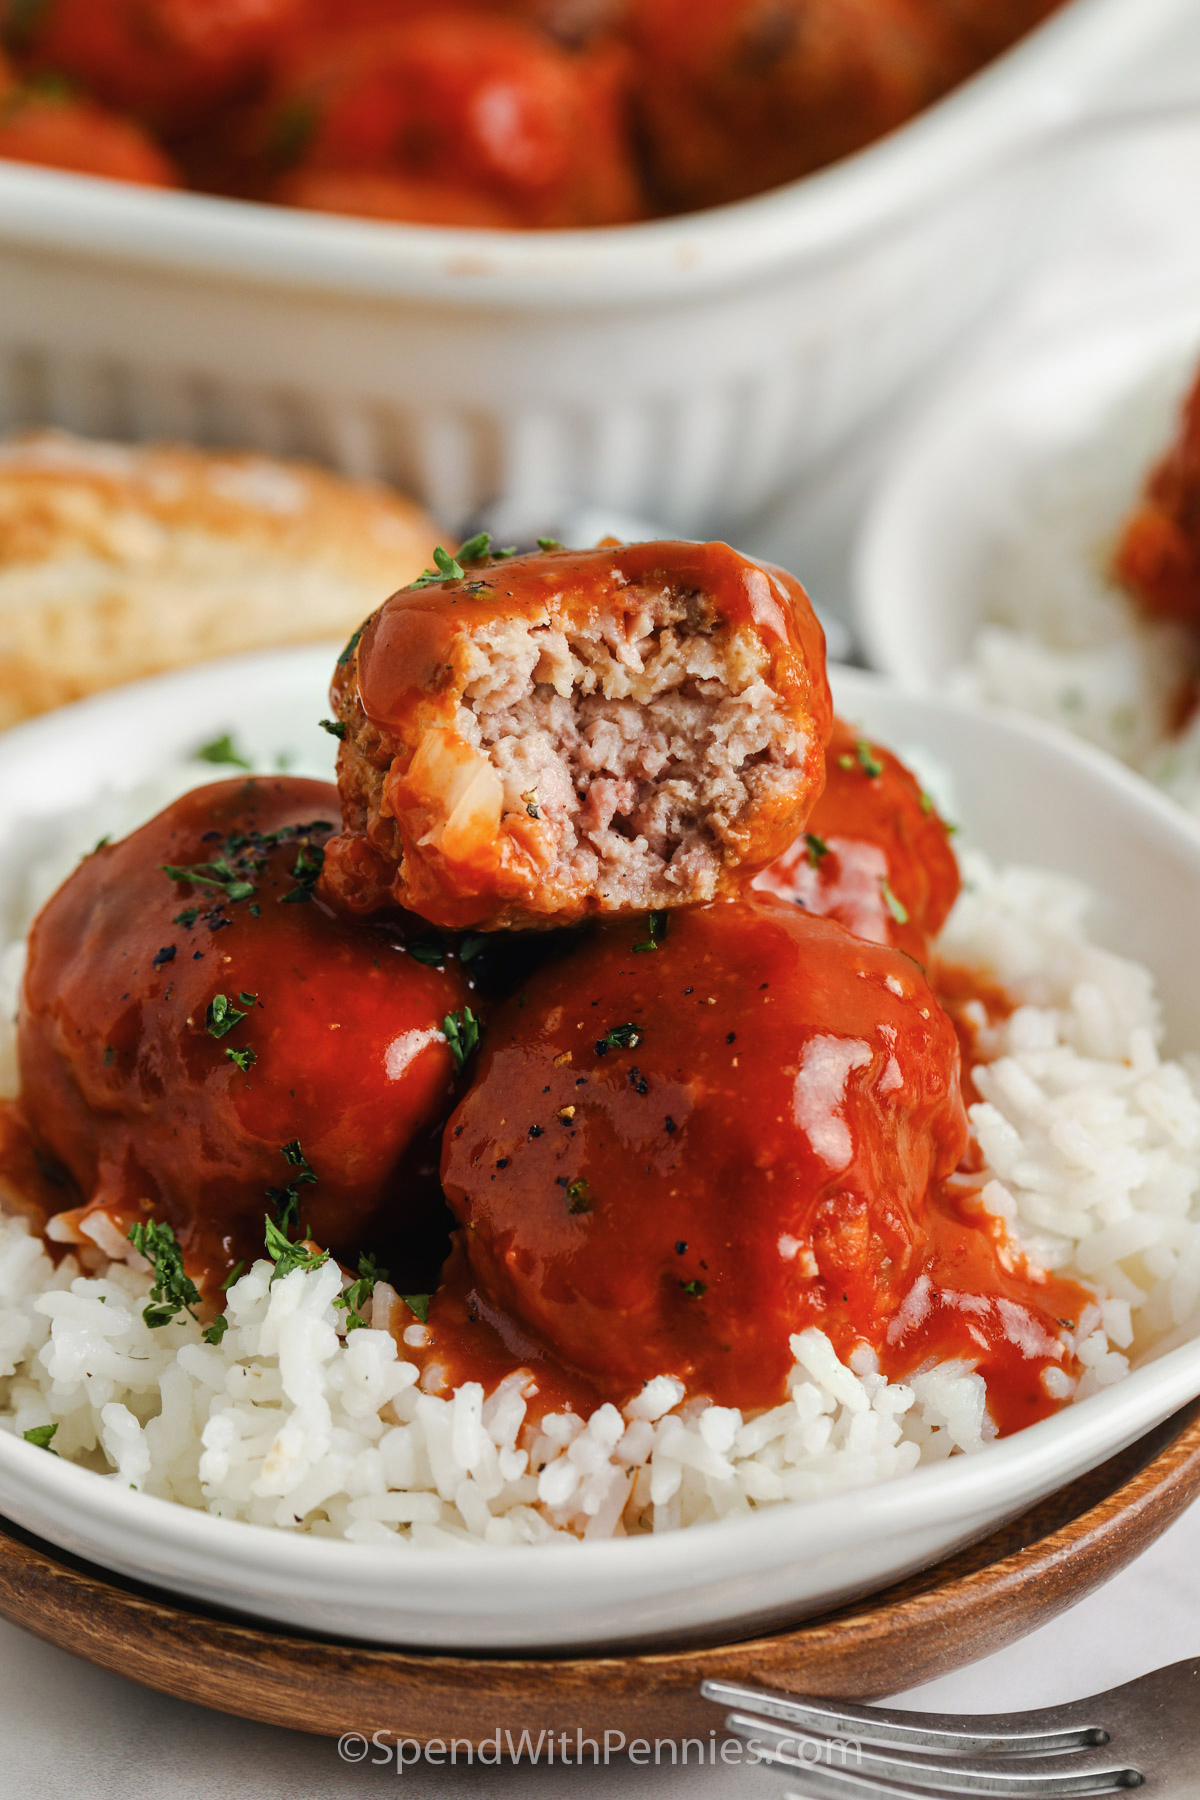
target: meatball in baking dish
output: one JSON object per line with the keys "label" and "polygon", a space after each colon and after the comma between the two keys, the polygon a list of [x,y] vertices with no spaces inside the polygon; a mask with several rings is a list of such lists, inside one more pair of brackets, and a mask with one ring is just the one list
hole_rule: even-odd
{"label": "meatball in baking dish", "polygon": [[822,633],[803,590],[791,576],[718,543],[662,542],[496,559],[479,542],[386,602],[341,656],[332,693],[343,737],[338,776],[346,828],[327,846],[324,887],[334,902],[355,913],[398,904],[443,927],[490,929],[560,925],[585,917],[708,902],[771,862],[795,838],[820,791],[831,715]]}

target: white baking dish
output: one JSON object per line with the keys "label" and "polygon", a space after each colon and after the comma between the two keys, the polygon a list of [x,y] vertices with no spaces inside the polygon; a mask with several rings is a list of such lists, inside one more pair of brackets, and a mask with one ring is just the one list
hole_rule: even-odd
{"label": "white baking dish", "polygon": [[752,200],[679,219],[595,232],[503,233],[382,225],[132,187],[0,163],[0,424],[49,423],[106,435],[175,436],[314,456],[352,473],[383,475],[414,491],[451,525],[503,496],[510,517],[550,518],[564,497],[638,511],[680,531],[727,529],[781,492],[864,424],[1022,273],[1043,235],[1057,183],[1026,163],[1006,181],[979,179],[1011,162],[1038,132],[1072,119],[1186,35],[1196,0],[1075,0],[1041,30],[911,125],[834,169]]}

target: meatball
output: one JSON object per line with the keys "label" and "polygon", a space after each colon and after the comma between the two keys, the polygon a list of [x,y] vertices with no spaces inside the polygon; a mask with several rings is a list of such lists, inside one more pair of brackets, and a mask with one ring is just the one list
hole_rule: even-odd
{"label": "meatball", "polygon": [[196,128],[220,105],[264,73],[270,56],[305,16],[305,0],[51,0],[51,4],[30,6],[19,0],[0,0],[0,19],[29,71],[69,77],[102,103],[131,113],[169,134]]}
{"label": "meatball", "polygon": [[154,186],[178,185],[178,175],[169,159],[138,125],[87,100],[29,85],[23,86],[0,48],[0,158]]}
{"label": "meatball", "polygon": [[947,827],[913,775],[889,750],[870,742],[844,721],[836,720],[826,755],[826,786],[804,833],[753,885],[796,901],[813,913],[836,919],[855,935],[879,943],[890,943],[926,964],[929,940],[940,930],[958,894],[960,878]]}
{"label": "meatball", "polygon": [[960,47],[963,76],[1007,49],[1063,5],[1066,0],[924,0],[932,15],[943,21]]}
{"label": "meatball", "polygon": [[955,1035],[914,962],[889,948],[860,942],[839,926],[766,894],[675,914],[655,949],[628,923],[605,924],[576,952],[545,968],[498,1014],[486,1036],[474,1083],[445,1130],[442,1176],[481,1294],[612,1396],[629,1394],[651,1376],[668,1372],[725,1404],[767,1406],[783,1396],[791,1333],[816,1323],[847,1353],[861,1340],[880,1345],[928,1261],[927,1190],[956,1167],[968,1143]]}
{"label": "meatball", "polygon": [[414,584],[385,603],[341,658],[332,701],[345,730],[338,776],[347,831],[328,847],[327,890],[339,904],[363,912],[391,900],[443,926],[495,927],[563,924],[584,917],[706,902],[767,864],[793,840],[820,789],[831,714],[820,629],[799,583],[722,545],[666,542],[481,562],[441,581]]}
{"label": "meatball", "polygon": [[337,919],[312,893],[324,841],[337,824],[337,794],[324,782],[277,778],[227,781],[189,793],[121,843],[97,847],[46,905],[33,928],[19,1021],[22,1105],[34,1136],[71,1176],[86,1211],[105,1210],[121,1231],[148,1214],[173,1226],[193,1278],[210,1293],[237,1261],[261,1253],[267,1211],[351,1257],[416,1220],[419,1191],[407,1178],[405,1162],[449,1111],[456,1067],[442,1022],[468,1002],[461,969],[401,924],[373,927]]}
{"label": "meatball", "polygon": [[278,191],[294,204],[325,205],[342,212],[361,209],[372,215],[451,223],[549,228],[596,226],[638,218],[645,209],[625,127],[625,56],[615,46],[574,54],[523,21],[465,7],[322,37],[280,74],[269,116],[267,142],[286,142],[292,121],[303,119],[306,134],[300,161]]}
{"label": "meatball", "polygon": [[950,38],[924,0],[642,0],[630,10],[627,29],[638,53],[638,106],[659,199],[677,211],[731,202],[802,176],[860,148],[902,123],[946,90],[957,74]]}
{"label": "meatball", "polygon": [[1114,576],[1148,613],[1200,627],[1200,375],[1183,405],[1175,441],[1148,477],[1141,500],[1125,524],[1114,558]]}

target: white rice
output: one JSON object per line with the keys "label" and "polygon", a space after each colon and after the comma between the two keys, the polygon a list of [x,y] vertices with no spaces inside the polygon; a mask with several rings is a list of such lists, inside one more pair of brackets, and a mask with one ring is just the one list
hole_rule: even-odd
{"label": "white rice", "polygon": [[[667,1529],[886,1480],[955,1453],[981,1451],[993,1435],[983,1379],[966,1362],[944,1365],[889,1385],[865,1348],[843,1365],[819,1329],[795,1335],[788,1401],[756,1417],[686,1396],[676,1379],[658,1376],[622,1412],[607,1404],[585,1419],[564,1412],[527,1424],[527,1376],[517,1372],[488,1394],[476,1383],[437,1393],[403,1353],[427,1338],[389,1287],[377,1287],[367,1326],[347,1335],[336,1264],[270,1281],[272,1265],[259,1261],[227,1295],[228,1332],[215,1348],[188,1317],[151,1331],[140,1317],[150,1275],[132,1249],[98,1224],[96,1247],[73,1251],[56,1266],[21,1220],[0,1215],[0,1429],[17,1434],[55,1423],[54,1449],[108,1479],[226,1517],[373,1544],[462,1545],[558,1542]],[[1081,1399],[1125,1375],[1128,1357],[1196,1328],[1200,1309],[1200,1064],[1160,1059],[1158,1009],[1149,973],[1088,940],[1089,896],[1072,882],[1032,870],[997,870],[968,852],[965,890],[941,938],[943,956],[1001,982],[1022,1002],[1002,1024],[983,1027],[973,1126],[991,1164],[982,1199],[1042,1267],[1080,1274],[1098,1295],[1062,1348],[1065,1365],[1077,1351],[1083,1378],[1055,1366],[1044,1377],[1053,1397]],[[3,1019],[9,1021],[28,914],[64,871],[61,821],[53,856],[24,883],[22,904],[8,907]],[[137,800],[113,800],[111,824],[127,828]],[[162,804],[163,788],[141,799],[141,817]],[[93,808],[74,845],[95,841]]]}
{"label": "white rice", "polygon": [[1175,427],[1175,415],[1187,372],[1176,367],[1160,372],[1113,410],[1082,440],[1029,470],[981,569],[981,619],[968,665],[950,678],[954,690],[967,697],[1000,703],[1058,724],[1110,752],[1166,789],[1188,809],[1200,815],[1200,718],[1181,734],[1174,731],[1177,700],[1189,674],[1198,668],[1194,639],[1176,625],[1148,620],[1108,575],[1117,538],[1153,462],[1160,456]]}

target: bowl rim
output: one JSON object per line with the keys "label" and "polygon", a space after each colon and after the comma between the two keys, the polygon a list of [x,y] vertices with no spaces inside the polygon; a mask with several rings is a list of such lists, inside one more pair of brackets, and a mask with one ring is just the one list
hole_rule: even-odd
{"label": "bowl rim", "polygon": [[[970,1456],[954,1457],[888,1481],[809,1501],[779,1503],[744,1516],[643,1537],[568,1543],[569,1565],[550,1554],[558,1545],[478,1546],[484,1565],[470,1551],[398,1545],[395,1564],[381,1563],[378,1548],[230,1519],[117,1485],[117,1479],[33,1450],[7,1429],[0,1430],[0,1472],[58,1518],[74,1513],[87,1527],[101,1522],[125,1537],[211,1568],[254,1573],[241,1597],[253,1612],[256,1588],[306,1580],[311,1595],[341,1583],[407,1582],[478,1591],[481,1569],[487,1567],[491,1605],[520,1597],[537,1571],[569,1568],[580,1599],[601,1599],[615,1577],[641,1571],[659,1586],[704,1566],[708,1578],[791,1562],[815,1540],[827,1551],[876,1528],[893,1537],[966,1516],[1003,1486],[1024,1495],[1039,1468],[1065,1480],[1089,1442],[1100,1461],[1200,1392],[1200,1340],[1200,1335],[1135,1368],[1125,1380]],[[996,738],[998,757],[1006,742],[1024,738],[1143,814],[1154,835],[1166,839],[1200,879],[1200,832],[1174,804],[1114,760],[1053,725],[939,696],[914,695],[861,670],[834,669],[836,703],[847,710],[878,701],[970,725]],[[264,680],[286,695],[327,665],[327,646],[306,646],[223,659],[114,689],[14,728],[0,737],[0,785],[70,719],[78,731],[95,724],[124,727],[139,700],[157,700],[157,712],[181,717],[189,692],[226,696],[240,675],[261,698]]]}
{"label": "bowl rim", "polygon": [[464,308],[505,303],[539,311],[563,304],[587,311],[615,303],[693,295],[734,286],[854,249],[866,234],[897,223],[991,169],[1042,132],[1079,117],[1091,89],[1158,33],[1191,14],[1192,0],[1070,0],[1023,39],[900,128],[829,168],[746,200],[662,220],[593,229],[514,232],[355,220],[185,192],[161,191],[16,163],[0,163],[0,240],[164,268],[191,270],[347,295],[438,300]]}

